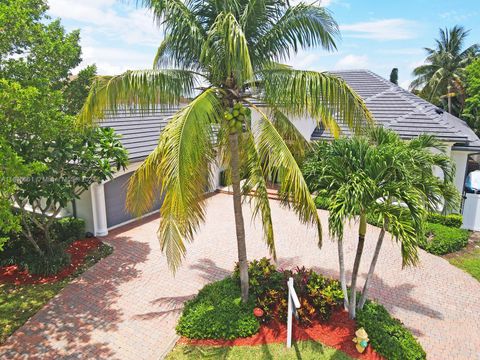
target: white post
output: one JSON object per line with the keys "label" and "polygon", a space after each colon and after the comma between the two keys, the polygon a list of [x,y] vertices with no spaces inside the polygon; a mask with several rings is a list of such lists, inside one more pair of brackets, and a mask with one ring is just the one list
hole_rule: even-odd
{"label": "white post", "polygon": [[106,214],[106,206],[105,201],[104,184],[93,183],[91,187],[92,204],[92,208],[94,225],[94,236],[104,236],[108,235],[107,219]]}
{"label": "white post", "polygon": [[288,289],[288,302],[287,325],[287,348],[291,348],[292,338],[292,315],[296,313],[296,309],[300,308],[300,303],[294,288],[294,282],[292,277],[290,277],[287,283]]}

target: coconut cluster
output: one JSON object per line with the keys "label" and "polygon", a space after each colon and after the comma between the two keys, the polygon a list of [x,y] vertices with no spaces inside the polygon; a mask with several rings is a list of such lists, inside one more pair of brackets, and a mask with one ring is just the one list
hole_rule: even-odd
{"label": "coconut cluster", "polygon": [[229,108],[224,114],[224,117],[229,127],[231,133],[237,132],[241,132],[243,129],[243,125],[245,121],[250,115],[250,108],[245,107],[242,103],[238,102],[234,104],[233,108]]}

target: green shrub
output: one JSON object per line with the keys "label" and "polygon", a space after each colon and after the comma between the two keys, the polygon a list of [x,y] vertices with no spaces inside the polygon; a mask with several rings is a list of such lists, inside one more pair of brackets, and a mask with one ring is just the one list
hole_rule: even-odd
{"label": "green shrub", "polygon": [[441,224],[445,226],[457,228],[461,227],[463,222],[463,218],[462,215],[458,214],[452,214],[444,215],[436,213],[429,213],[427,219],[428,222],[431,223]]}
{"label": "green shrub", "polygon": [[430,253],[437,255],[441,255],[446,254],[460,250],[468,244],[469,232],[468,230],[460,229],[438,224],[427,223],[426,230],[426,239],[420,243],[420,247]]}
{"label": "green shrub", "polygon": [[69,243],[83,238],[85,237],[85,220],[71,217],[66,217],[60,219],[56,221],[52,227],[52,231],[56,239],[61,242],[65,242]]}
{"label": "green shrub", "polygon": [[[300,324],[308,325],[315,319],[325,320],[329,319],[334,309],[338,308],[343,302],[343,295],[339,281],[328,279],[304,267],[298,267],[293,270],[278,271],[275,266],[266,258],[249,262],[249,276],[250,292],[256,299],[256,304],[264,311],[264,315],[261,320],[267,322],[275,318],[285,322],[287,314],[287,299],[288,293],[287,282],[290,276],[294,279],[295,288],[302,306],[297,312]],[[234,278],[239,278],[238,266],[236,266],[234,273]]]}
{"label": "green shrub", "polygon": [[176,329],[179,334],[188,338],[201,339],[233,339],[241,337],[248,337],[258,332],[259,328],[259,322],[252,312],[255,306],[253,297],[245,304],[242,303],[240,296],[240,285],[238,280],[233,277],[228,277],[223,280],[207,285],[201,290],[195,298],[187,302],[177,326]]}
{"label": "green shrub", "polygon": [[392,318],[385,308],[378,303],[367,301],[363,309],[358,311],[356,319],[358,326],[364,328],[368,334],[373,348],[378,353],[387,359],[392,360],[421,360],[426,359],[426,353],[418,342],[414,337],[409,330],[407,330],[399,320]]}
{"label": "green shrub", "polygon": [[317,209],[328,210],[329,206],[329,199],[326,197],[322,195],[317,195],[314,200]]}

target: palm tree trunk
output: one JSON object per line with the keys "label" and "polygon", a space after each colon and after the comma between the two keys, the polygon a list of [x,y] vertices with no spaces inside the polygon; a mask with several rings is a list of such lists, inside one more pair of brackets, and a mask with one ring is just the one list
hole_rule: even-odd
{"label": "palm tree trunk", "polygon": [[452,99],[450,95],[451,91],[451,86],[450,83],[447,87],[447,95],[448,107],[448,111],[451,115],[452,111]]}
{"label": "palm tree trunk", "polygon": [[358,309],[362,309],[364,306],[366,301],[370,283],[374,272],[379,255],[383,242],[386,231],[386,227],[388,227],[388,223],[385,223],[380,232],[377,242],[374,254],[365,283],[363,288],[361,297],[358,305]]}
{"label": "palm tree trunk", "polygon": [[248,267],[244,223],[241,200],[240,177],[240,168],[238,138],[239,136],[237,131],[229,136],[230,138],[231,162],[233,197],[234,210],[236,231],[238,254],[241,289],[241,298],[244,303],[248,301],[249,287]]}
{"label": "palm tree trunk", "polygon": [[347,288],[345,272],[344,255],[343,244],[343,240],[339,238],[338,243],[338,251],[339,263],[340,277],[340,281],[344,298],[344,309],[348,311],[349,302]]}
{"label": "palm tree trunk", "polygon": [[365,241],[366,227],[367,227],[366,220],[366,215],[362,212],[360,216],[359,232],[357,249],[353,268],[352,273],[351,285],[350,287],[351,295],[349,305],[349,317],[353,320],[356,316],[356,286],[358,274],[361,258],[363,251]]}

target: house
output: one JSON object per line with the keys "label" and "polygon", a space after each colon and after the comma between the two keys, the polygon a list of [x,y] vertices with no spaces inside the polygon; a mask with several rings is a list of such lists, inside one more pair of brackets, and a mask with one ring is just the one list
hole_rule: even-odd
{"label": "house", "polygon": [[[475,154],[480,153],[480,140],[464,121],[443,111],[435,106],[381,77],[366,70],[332,72],[342,78],[362,97],[378,124],[396,131],[403,139],[410,139],[422,134],[431,134],[444,141],[449,155],[456,163],[455,186],[463,194],[466,174],[478,160]],[[151,151],[156,147],[159,135],[176,109],[160,110],[146,114],[127,112],[107,115],[101,126],[114,128],[116,132],[122,136],[122,142],[128,151],[130,163],[128,169],[116,173],[113,179],[104,183],[92,185],[72,207],[71,212],[86,220],[87,230],[98,236],[105,236],[110,229],[123,225],[136,219],[125,210],[126,186],[131,175]],[[319,127],[311,118],[295,119],[294,123],[305,138],[312,141],[333,138],[329,131]],[[160,208],[162,200],[160,197],[151,211],[156,211]],[[341,126],[343,134],[347,136],[352,135],[346,126]],[[215,180],[215,186],[219,186],[220,178],[218,169]]]}

